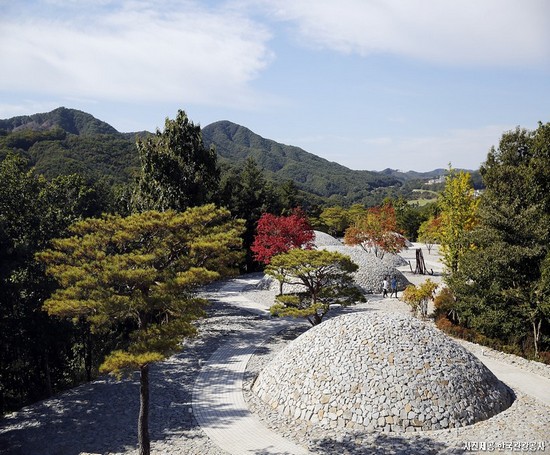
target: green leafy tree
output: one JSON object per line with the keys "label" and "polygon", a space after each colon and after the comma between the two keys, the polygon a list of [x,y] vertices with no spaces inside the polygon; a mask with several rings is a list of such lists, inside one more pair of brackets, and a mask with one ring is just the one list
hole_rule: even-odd
{"label": "green leafy tree", "polygon": [[141,172],[133,198],[133,205],[138,211],[151,210],[157,210],[162,211],[170,209],[182,211],[189,207],[196,206],[212,202],[219,185],[219,170],[217,166],[217,156],[214,148],[206,149],[203,144],[200,127],[189,120],[184,111],[179,110],[175,120],[166,119],[164,131],[157,130],[155,136],[149,136],[143,140],[138,139],[137,146],[141,162]]}
{"label": "green leafy tree", "polygon": [[422,319],[426,319],[428,314],[428,305],[429,301],[434,299],[434,294],[438,284],[429,279],[417,286],[413,285],[407,286],[404,291],[402,297],[405,302],[411,307],[411,311],[416,317],[419,313]]}
{"label": "green leafy tree", "polygon": [[492,148],[480,170],[486,187],[482,197],[479,213],[479,223],[466,239],[475,247],[468,249],[462,260],[458,273],[449,282],[456,299],[456,310],[462,325],[475,330],[485,336],[522,349],[525,354],[531,355],[549,347],[548,279],[550,232],[550,123],[542,124],[534,131],[518,129],[503,134],[498,149]]}
{"label": "green leafy tree", "polygon": [[347,217],[349,221],[349,223],[353,223],[359,219],[363,218],[367,214],[368,210],[363,204],[359,204],[358,203],[351,205],[347,210]]}
{"label": "green leafy tree", "polygon": [[[550,320],[550,253],[548,253],[542,262],[540,268],[540,278],[536,281],[530,294],[531,299],[524,301],[520,311],[526,318],[531,325],[534,344],[534,354],[537,358],[539,354],[539,346],[542,341],[543,335],[547,343],[548,334],[549,330],[547,325]],[[543,327],[543,323],[547,324]]]}
{"label": "green leafy tree", "polygon": [[313,250],[293,249],[286,253],[274,256],[266,269],[267,274],[277,279],[281,284],[298,285],[304,288],[305,292],[297,292],[277,296],[277,302],[269,309],[273,315],[305,318],[313,325],[319,324],[330,309],[330,304],[340,304],[345,306],[364,300],[362,293],[354,284],[352,274],[359,268],[349,257],[336,252],[331,252],[324,250]]}
{"label": "green leafy tree", "polygon": [[81,378],[80,359],[81,347],[88,338],[85,327],[73,328],[65,322],[52,319],[40,310],[43,301],[50,293],[54,285],[44,274],[43,267],[34,260],[34,253],[46,247],[53,237],[64,235],[69,224],[80,219],[101,213],[105,206],[100,194],[81,177],[73,175],[47,180],[37,175],[25,159],[10,152],[0,164],[0,414],[48,396],[55,392],[72,385]]}
{"label": "green leafy tree", "polygon": [[327,233],[333,236],[342,236],[344,232],[349,225],[348,213],[345,209],[340,206],[331,206],[333,207],[328,207],[323,210],[320,215],[319,218],[323,226],[325,226]]}
{"label": "green leafy tree", "polygon": [[466,237],[467,232],[471,231],[477,223],[478,209],[480,199],[476,197],[471,181],[470,173],[462,171],[458,172],[450,167],[445,180],[445,187],[439,198],[438,203],[441,213],[441,226],[439,237],[444,264],[451,275],[459,270],[461,258],[470,247]]}
{"label": "green leafy tree", "polygon": [[422,222],[427,219],[426,212],[426,208],[420,206],[416,203],[412,204],[406,201],[402,196],[391,202],[395,210],[396,216],[397,226],[400,232],[402,232],[405,237],[411,241],[416,241],[418,230]]}
{"label": "green leafy tree", "polygon": [[431,217],[431,218],[423,222],[420,226],[418,230],[418,240],[426,245],[429,253],[430,253],[433,246],[438,243],[440,235],[441,229],[441,217]]}
{"label": "green leafy tree", "polygon": [[124,218],[112,215],[84,220],[71,226],[72,237],[52,241],[52,248],[36,256],[47,266],[47,272],[58,281],[60,286],[43,305],[50,315],[69,318],[76,322],[85,319],[96,334],[122,325],[129,329],[129,343],[126,348],[113,351],[104,360],[100,371],[113,373],[118,376],[137,370],[140,374],[140,410],[138,424],[140,455],[150,454],[148,422],[149,402],[149,365],[166,357],[178,349],[182,337],[193,335],[195,331],[192,321],[202,315],[203,300],[195,296],[197,287],[232,273],[241,258],[241,243],[242,221],[232,219],[229,212],[211,205],[189,208],[183,214],[170,210],[163,212],[149,211]]}

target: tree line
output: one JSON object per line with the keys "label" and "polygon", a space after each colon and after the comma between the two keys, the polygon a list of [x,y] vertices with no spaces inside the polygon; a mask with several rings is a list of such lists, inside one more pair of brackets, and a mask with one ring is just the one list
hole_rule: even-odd
{"label": "tree line", "polygon": [[455,334],[527,357],[550,362],[550,123],[539,123],[537,130],[531,131],[520,128],[504,133],[497,148],[492,147],[480,170],[486,188],[482,196],[475,200],[466,184],[464,175],[451,176],[442,198],[442,207],[452,208],[453,216],[441,219],[440,239],[445,246],[444,255],[448,273],[446,279],[449,290],[437,301],[439,325]]}

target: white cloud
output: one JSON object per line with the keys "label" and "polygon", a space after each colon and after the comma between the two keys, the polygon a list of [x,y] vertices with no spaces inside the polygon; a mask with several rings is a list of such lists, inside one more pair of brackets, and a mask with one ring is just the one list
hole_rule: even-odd
{"label": "white cloud", "polygon": [[550,3],[546,0],[469,0],[451,1],[429,0],[294,0],[263,0],[263,5],[278,19],[296,24],[300,37],[307,44],[349,53],[364,55],[377,54],[393,54],[448,65],[504,66],[513,67],[549,65],[550,61]]}
{"label": "white cloud", "polygon": [[[15,13],[0,23],[0,54],[6,63],[0,73],[0,85],[4,91],[70,96],[125,101],[174,101],[220,105],[239,104],[244,107],[253,105],[257,96],[250,87],[251,83],[273,59],[267,45],[270,35],[266,29],[234,11],[208,9],[196,2],[188,1],[161,4],[151,1],[108,2],[104,1],[85,11],[67,10],[58,16],[46,14],[47,7],[33,17]],[[50,6],[56,5],[57,0],[46,0]]]}

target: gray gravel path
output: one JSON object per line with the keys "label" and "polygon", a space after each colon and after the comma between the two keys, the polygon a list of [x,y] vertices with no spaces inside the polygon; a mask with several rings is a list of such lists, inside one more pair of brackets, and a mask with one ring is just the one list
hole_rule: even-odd
{"label": "gray gravel path", "polygon": [[[0,455],[75,455],[84,454],[137,455],[137,421],[139,402],[139,382],[137,377],[118,382],[105,376],[91,383],[82,385],[52,398],[32,405],[0,419]],[[191,399],[194,383],[202,366],[220,346],[237,337],[244,331],[252,329],[262,322],[258,316],[218,301],[214,301],[208,309],[209,317],[199,322],[199,337],[188,342],[184,350],[166,361],[154,365],[151,372],[151,395],[150,428],[153,454],[223,455],[227,453],[210,440],[197,423],[192,411]],[[221,283],[207,289],[211,296],[220,287]]]}

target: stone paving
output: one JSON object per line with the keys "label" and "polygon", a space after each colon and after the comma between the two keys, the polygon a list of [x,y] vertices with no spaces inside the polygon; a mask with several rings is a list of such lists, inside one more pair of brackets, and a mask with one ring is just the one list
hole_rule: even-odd
{"label": "stone paving", "polygon": [[[265,427],[248,409],[243,396],[243,378],[247,363],[262,341],[270,336],[291,326],[287,320],[272,320],[245,332],[239,337],[230,341],[218,349],[203,367],[196,381],[193,396],[193,411],[198,423],[211,440],[228,452],[235,455],[254,454],[279,454],[298,455],[307,454],[306,450]],[[234,300],[248,307],[251,302],[245,302],[239,292],[244,285],[249,285],[250,281],[236,280],[223,287],[218,298],[222,300]],[[260,310],[260,314],[266,311]]]}

